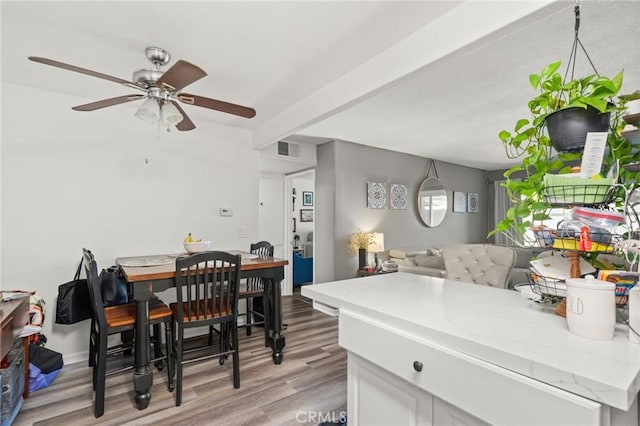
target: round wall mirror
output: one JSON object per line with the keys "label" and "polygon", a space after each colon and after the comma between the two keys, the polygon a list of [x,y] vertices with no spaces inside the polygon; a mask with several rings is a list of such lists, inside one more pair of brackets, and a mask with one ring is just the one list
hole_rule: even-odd
{"label": "round wall mirror", "polygon": [[434,177],[427,177],[422,182],[418,190],[417,204],[420,216],[424,224],[429,227],[435,227],[441,224],[445,217],[447,210],[447,195],[444,186],[438,178]]}

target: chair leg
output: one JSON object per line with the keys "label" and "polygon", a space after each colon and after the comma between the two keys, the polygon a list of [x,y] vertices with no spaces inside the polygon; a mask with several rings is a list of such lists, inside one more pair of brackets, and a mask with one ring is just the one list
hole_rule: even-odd
{"label": "chair leg", "polygon": [[213,337],[214,329],[212,324],[210,327],[209,325],[208,343],[209,346],[212,346],[213,342]]}
{"label": "chair leg", "polygon": [[134,330],[129,330],[121,332],[121,341],[125,349],[124,352],[125,355],[129,355],[132,353],[134,344],[134,338],[135,334]]}
{"label": "chair leg", "polygon": [[247,298],[245,299],[246,303],[246,334],[247,336],[251,336],[251,325],[253,322],[253,298]]}
{"label": "chair leg", "polygon": [[[157,359],[161,358],[163,356],[162,349],[162,341],[161,324],[153,324],[153,339],[152,339],[154,347],[154,358]],[[162,370],[163,366],[162,360],[155,362],[156,368],[160,371]]]}
{"label": "chair leg", "polygon": [[105,384],[106,370],[106,347],[104,348],[96,348],[99,352],[97,361],[97,365],[94,371],[95,390],[94,401],[94,415],[96,418],[100,417],[104,414],[105,394],[105,390],[106,382]]}
{"label": "chair leg", "polygon": [[224,324],[220,324],[219,345],[219,352],[225,352],[227,349],[227,339],[228,333],[227,324],[222,323]]}
{"label": "chair leg", "polygon": [[237,323],[225,324],[228,330],[230,328],[233,350],[233,384],[235,389],[239,389],[240,385],[239,355],[238,338],[238,333]]}
{"label": "chair leg", "polygon": [[176,374],[175,397],[175,402],[176,406],[180,406],[182,401],[182,388],[183,364],[182,366],[183,352],[182,344],[183,338],[183,334],[184,332],[182,327],[178,324],[178,334],[176,342],[176,352],[175,356],[176,360]]}
{"label": "chair leg", "polygon": [[173,343],[171,333],[172,324],[173,322],[171,318],[167,319],[169,320],[165,320],[165,337],[166,345],[165,345],[167,373],[168,379],[168,388],[169,392],[173,392],[174,388],[173,379],[173,353],[172,349]]}
{"label": "chair leg", "polygon": [[[265,347],[269,346],[269,331],[271,327],[271,317],[270,310],[271,304],[268,295],[271,292],[265,291],[265,294],[262,299],[263,301],[263,309],[264,331]],[[264,283],[266,290],[269,290],[269,285],[274,285],[272,281],[268,280],[270,281]]]}

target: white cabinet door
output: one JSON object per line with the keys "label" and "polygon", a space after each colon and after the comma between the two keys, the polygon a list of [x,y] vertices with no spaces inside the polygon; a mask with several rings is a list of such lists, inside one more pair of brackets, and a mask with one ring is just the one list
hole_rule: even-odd
{"label": "white cabinet door", "polygon": [[454,406],[439,398],[433,397],[433,424],[439,426],[484,426],[489,424]]}
{"label": "white cabinet door", "polygon": [[408,383],[354,354],[348,353],[348,411],[347,420],[349,424],[373,426],[378,425],[384,426],[393,425],[432,425],[432,395]]}

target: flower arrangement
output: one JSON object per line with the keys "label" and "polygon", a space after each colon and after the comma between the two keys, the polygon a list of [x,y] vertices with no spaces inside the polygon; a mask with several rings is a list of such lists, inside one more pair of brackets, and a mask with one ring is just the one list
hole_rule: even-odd
{"label": "flower arrangement", "polygon": [[357,233],[351,234],[348,245],[347,252],[350,255],[354,255],[358,254],[359,249],[367,249],[369,245],[373,242],[373,237],[372,233],[366,233],[359,230]]}

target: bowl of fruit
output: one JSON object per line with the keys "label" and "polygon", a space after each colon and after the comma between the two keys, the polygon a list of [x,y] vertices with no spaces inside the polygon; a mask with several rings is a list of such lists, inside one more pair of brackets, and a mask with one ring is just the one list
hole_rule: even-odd
{"label": "bowl of fruit", "polygon": [[190,232],[187,237],[183,240],[183,244],[186,251],[190,253],[196,253],[200,252],[209,251],[211,246],[211,241],[199,239],[194,239]]}

